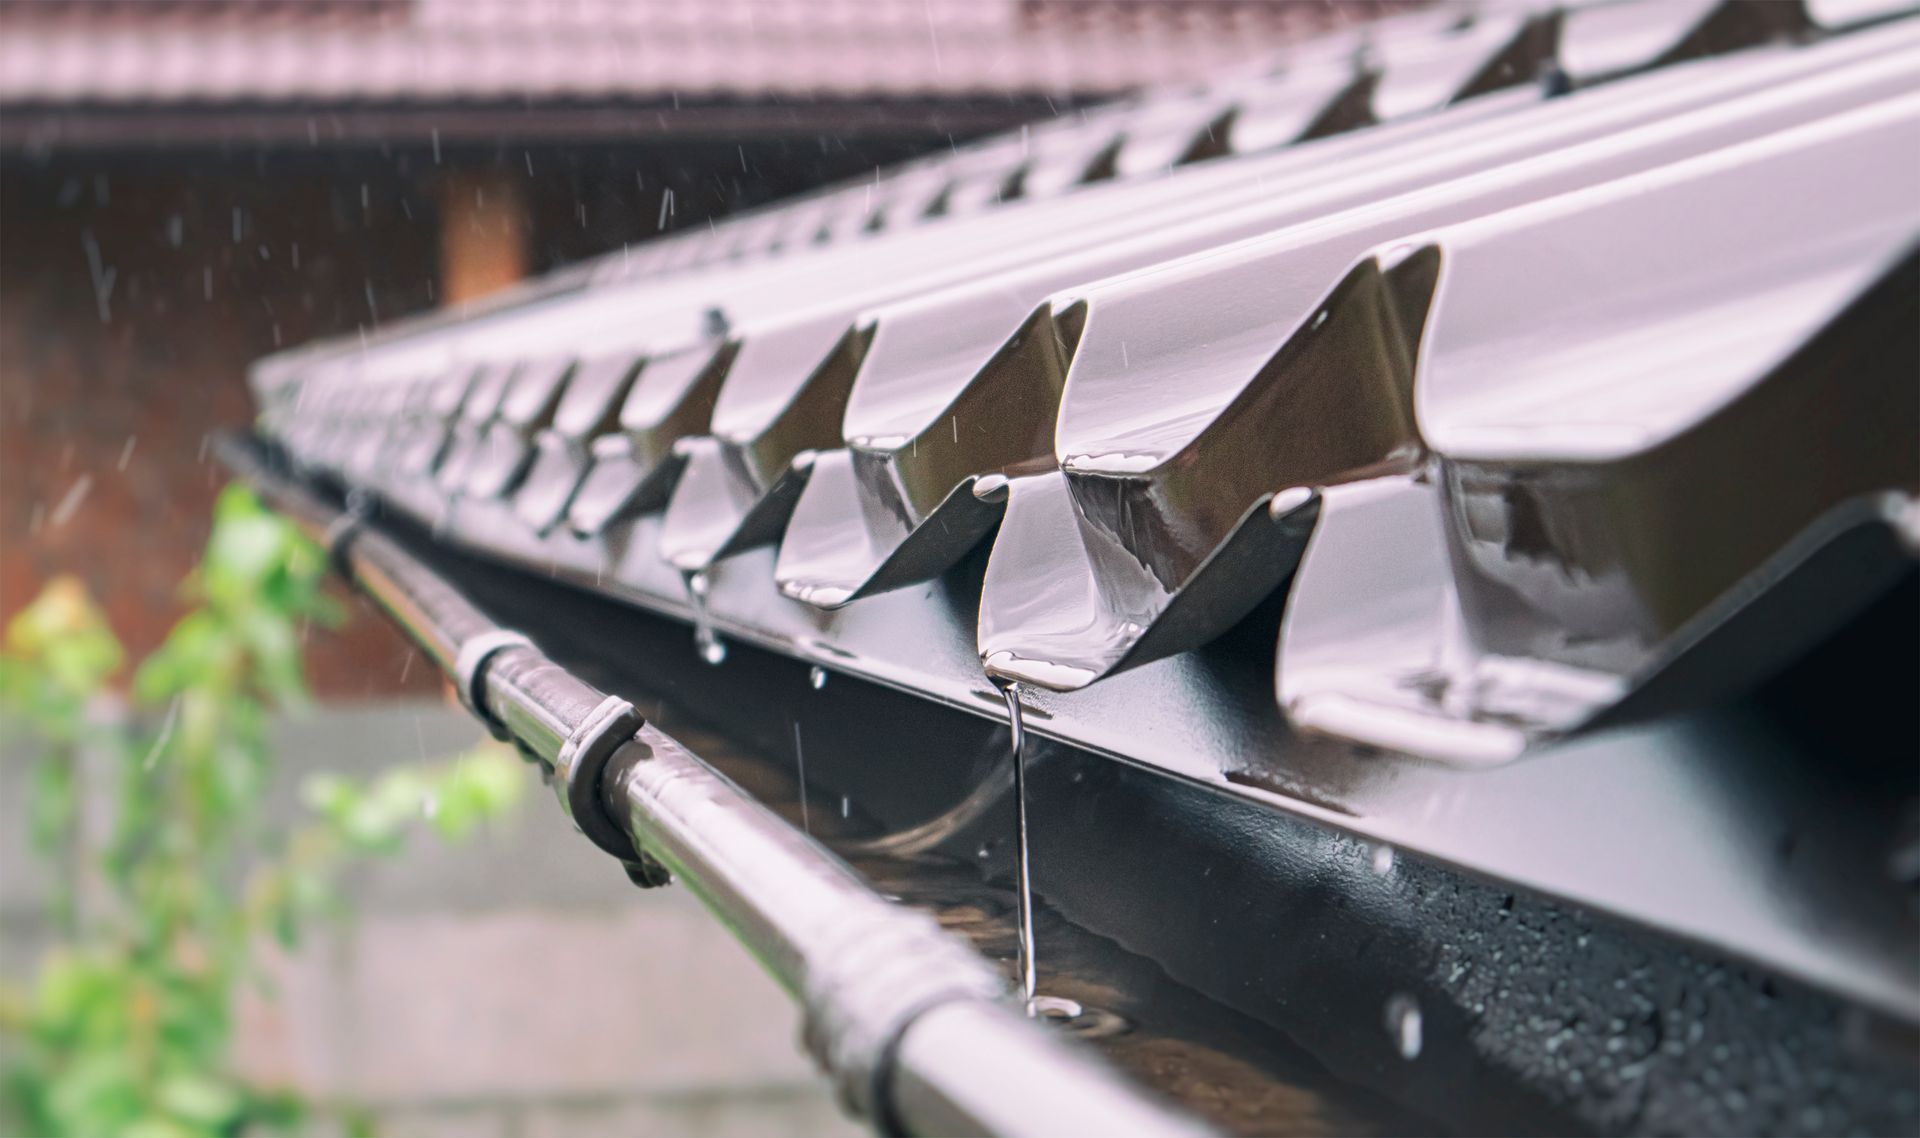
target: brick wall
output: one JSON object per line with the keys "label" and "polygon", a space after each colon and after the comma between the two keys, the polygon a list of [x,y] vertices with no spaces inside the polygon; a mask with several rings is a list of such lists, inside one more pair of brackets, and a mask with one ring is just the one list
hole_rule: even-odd
{"label": "brick wall", "polygon": [[[77,573],[103,603],[136,659],[159,642],[178,615],[178,589],[205,541],[210,502],[224,478],[205,450],[210,432],[247,425],[252,413],[243,375],[252,358],[317,337],[345,335],[430,307],[445,294],[439,207],[448,193],[478,177],[525,203],[524,264],[535,272],[652,235],[666,215],[658,203],[666,189],[675,195],[670,227],[856,172],[936,143],[929,137],[865,143],[855,149],[810,138],[647,147],[496,148],[443,154],[340,149],[297,154],[253,150],[120,158],[7,154],[0,166],[0,621],[17,611],[55,573]],[[439,681],[408,662],[408,649],[359,601],[343,634],[313,638],[309,664],[317,692],[336,699],[428,693]]]}
{"label": "brick wall", "polygon": [[[224,479],[205,446],[211,431],[246,426],[252,413],[243,378],[247,361],[280,345],[344,331],[426,303],[436,256],[431,230],[405,216],[414,206],[391,177],[361,206],[357,189],[319,178],[247,175],[229,163],[189,170],[167,167],[25,170],[10,162],[0,185],[0,616],[15,612],[55,573],[77,573],[101,601],[136,657],[157,645],[179,613],[178,590],[205,541],[211,500]],[[417,673],[399,681],[404,647],[384,626],[359,612],[345,635],[316,639],[310,663],[319,689],[344,696],[426,687],[432,677]]]}

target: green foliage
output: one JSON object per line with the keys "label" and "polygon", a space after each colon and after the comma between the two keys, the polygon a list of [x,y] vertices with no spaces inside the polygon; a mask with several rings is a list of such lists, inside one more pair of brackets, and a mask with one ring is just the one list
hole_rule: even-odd
{"label": "green foliage", "polygon": [[[35,765],[26,812],[36,847],[61,870],[54,913],[61,938],[28,985],[0,984],[0,1028],[6,1040],[6,1099],[0,1122],[10,1133],[91,1138],[189,1138],[295,1125],[308,1109],[295,1095],[246,1086],[230,1063],[235,1005],[244,985],[262,979],[254,953],[265,935],[293,946],[307,918],[342,909],[333,882],[352,857],[394,852],[422,819],[443,838],[457,839],[512,808],[525,784],[519,761],[492,744],[445,762],[394,768],[367,783],[321,775],[303,788],[315,819],[287,834],[262,827],[258,812],[275,767],[269,733],[274,715],[307,702],[300,647],[308,624],[338,622],[339,606],[322,592],[325,557],[296,529],[235,486],[220,497],[206,556],[184,588],[192,609],[132,675],[131,694],[139,715],[115,714],[113,685],[126,663],[123,647],[78,580],[58,578],[9,622],[0,652],[0,726],[31,737]],[[105,840],[93,842],[79,828],[82,756],[94,781],[110,779]],[[75,904],[87,882],[97,882],[98,904]]]}

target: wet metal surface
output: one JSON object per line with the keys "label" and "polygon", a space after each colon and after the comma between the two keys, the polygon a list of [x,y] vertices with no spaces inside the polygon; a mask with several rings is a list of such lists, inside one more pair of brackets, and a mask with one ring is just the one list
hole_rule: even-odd
{"label": "wet metal surface", "polygon": [[[1358,842],[1154,773],[1042,743],[1031,788],[1041,992],[1102,1013],[1083,1038],[1126,1069],[1233,1133],[1804,1132],[1809,1128],[1899,1133],[1920,1116],[1899,1052],[1856,1051],[1845,1010],[1798,986],[1501,886],[1477,882],[1402,850]],[[936,914],[1014,977],[1018,945],[1005,729],[985,719],[890,692],[833,669],[821,685],[808,667],[740,644],[717,669],[699,665],[682,626],[478,563],[441,557],[445,570],[491,609],[572,652],[567,666],[634,701],[655,722],[722,766],[729,777],[839,850],[881,889]],[[881,854],[889,837],[944,818],[937,837]],[[1821,690],[1780,688],[1766,705],[1833,704]],[[793,740],[805,737],[805,780],[796,779]],[[1905,618],[1886,611],[1863,626],[1880,629]],[[1823,657],[1797,685],[1832,670]],[[1842,655],[1871,650],[1852,642],[1833,649]],[[965,804],[984,787],[985,807]]]}

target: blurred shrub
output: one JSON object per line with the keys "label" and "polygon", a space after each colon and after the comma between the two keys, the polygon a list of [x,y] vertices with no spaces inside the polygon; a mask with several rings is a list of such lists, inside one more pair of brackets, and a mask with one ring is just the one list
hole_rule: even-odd
{"label": "blurred shrub", "polygon": [[126,655],[103,615],[76,579],[58,578],[8,623],[0,653],[0,722],[14,739],[6,749],[35,763],[24,808],[34,845],[59,871],[51,912],[58,942],[28,982],[0,984],[0,1028],[6,1035],[5,1101],[0,1120],[7,1132],[59,1138],[182,1138],[296,1125],[309,1110],[291,1091],[253,1089],[235,1075],[230,1061],[235,1007],[243,985],[263,980],[254,954],[265,936],[293,947],[310,917],[342,909],[333,883],[344,863],[359,855],[392,853],[422,821],[445,838],[458,839],[513,807],[524,786],[523,768],[510,752],[491,744],[444,762],[394,767],[370,782],[314,776],[303,789],[314,819],[290,832],[267,828],[259,814],[275,765],[269,734],[273,715],[307,703],[300,648],[308,622],[335,623],[339,607],[322,592],[325,564],[321,549],[239,487],[220,497],[205,558],[184,586],[192,609],[131,676],[132,715],[114,695]]}

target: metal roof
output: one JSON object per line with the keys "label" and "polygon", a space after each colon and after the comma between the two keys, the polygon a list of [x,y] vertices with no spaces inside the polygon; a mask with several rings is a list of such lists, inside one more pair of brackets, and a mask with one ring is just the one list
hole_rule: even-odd
{"label": "metal roof", "polygon": [[[365,490],[454,543],[695,622],[708,645],[735,637],[991,714],[990,677],[1036,689],[1037,730],[1750,955],[1914,1019],[1920,1003],[1899,927],[1852,939],[1809,926],[1799,905],[1727,859],[1767,841],[1757,772],[1710,762],[1659,716],[1711,704],[1831,632],[1915,565],[1920,461],[1914,323],[1920,299],[1920,23],[1818,7],[1627,3],[1607,7],[1446,9],[1297,50],[1270,67],[1072,118],[606,260],[478,317],[419,321],[372,342],[286,353],[255,368],[264,426],[305,469]],[[1275,599],[1286,607],[1277,635],[1250,648],[1242,620]],[[1691,793],[1707,763],[1725,795]]]}

